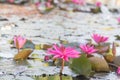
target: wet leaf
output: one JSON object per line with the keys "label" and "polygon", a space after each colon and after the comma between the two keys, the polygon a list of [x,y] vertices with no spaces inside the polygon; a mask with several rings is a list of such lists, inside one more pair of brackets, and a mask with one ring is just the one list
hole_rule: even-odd
{"label": "wet leaf", "polygon": [[92,65],[92,69],[96,71],[109,71],[109,67],[106,61],[107,60],[102,59],[104,58],[96,57],[90,57],[89,59]]}
{"label": "wet leaf", "polygon": [[[54,76],[50,76],[49,75],[48,80],[60,80],[60,76],[59,75],[55,75]],[[72,80],[72,77],[70,76],[65,76],[63,75],[61,76],[62,80]]]}
{"label": "wet leaf", "polygon": [[34,58],[38,58],[39,56],[39,54],[32,53],[31,57]]}
{"label": "wet leaf", "polygon": [[37,50],[41,50],[41,48],[40,44],[36,45],[35,46],[36,51]]}
{"label": "wet leaf", "polygon": [[41,63],[42,59],[38,58],[35,58],[34,61],[40,61]]}
{"label": "wet leaf", "polygon": [[116,56],[113,61],[113,63],[117,65],[118,66],[120,66],[120,56]]}
{"label": "wet leaf", "polygon": [[27,40],[23,47],[24,48],[29,48],[34,49],[35,47],[35,45],[32,41],[28,40]]}
{"label": "wet leaf", "polygon": [[82,53],[81,57],[74,59],[73,58],[71,65],[70,63],[70,68],[76,73],[82,75],[89,76],[91,72],[92,67],[90,62],[84,53],[83,55]]}
{"label": "wet leaf", "polygon": [[46,76],[42,77],[44,76],[33,76],[33,79],[36,80],[48,80],[48,77]]}
{"label": "wet leaf", "polygon": [[41,49],[46,50],[47,50],[47,49],[52,47],[52,45],[45,44],[41,44]]}
{"label": "wet leaf", "polygon": [[[34,80],[61,80],[59,75],[49,76],[45,75],[47,76],[33,76]],[[62,80],[72,80],[72,77],[70,76],[65,76],[63,75],[61,76]]]}
{"label": "wet leaf", "polygon": [[23,50],[19,52],[19,53],[14,56],[14,60],[22,60],[27,59],[30,54],[31,54],[33,50],[27,49],[25,50]]}
{"label": "wet leaf", "polygon": [[101,12],[100,8],[93,8],[92,7],[91,12],[96,14],[97,13]]}
{"label": "wet leaf", "polygon": [[8,19],[4,18],[0,18],[0,21],[8,21]]}
{"label": "wet leaf", "polygon": [[104,27],[106,28],[101,28],[106,31],[114,30],[116,28],[110,27]]}
{"label": "wet leaf", "polygon": [[50,65],[48,63],[44,63],[43,66],[48,67]]}
{"label": "wet leaf", "polygon": [[120,36],[119,35],[115,35],[116,39],[116,40],[120,40]]}

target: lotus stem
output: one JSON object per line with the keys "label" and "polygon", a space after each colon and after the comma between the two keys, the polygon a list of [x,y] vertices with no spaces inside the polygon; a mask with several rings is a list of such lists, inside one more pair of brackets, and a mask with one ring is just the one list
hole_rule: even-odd
{"label": "lotus stem", "polygon": [[65,63],[64,59],[62,59],[62,63],[60,73],[61,76],[64,66],[64,62]]}
{"label": "lotus stem", "polygon": [[62,80],[62,72],[64,67],[64,63],[65,63],[64,59],[62,59],[62,63],[60,73],[60,80]]}
{"label": "lotus stem", "polygon": [[18,54],[20,50],[18,47]]}

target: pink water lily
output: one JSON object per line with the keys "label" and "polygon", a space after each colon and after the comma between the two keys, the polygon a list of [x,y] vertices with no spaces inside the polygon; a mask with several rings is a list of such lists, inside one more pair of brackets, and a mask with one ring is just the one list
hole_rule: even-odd
{"label": "pink water lily", "polygon": [[37,2],[35,3],[36,7],[39,7],[41,3],[39,2]]}
{"label": "pink water lily", "polygon": [[66,61],[68,61],[70,57],[71,58],[78,58],[80,56],[79,52],[74,49],[70,47],[66,47],[62,45],[59,46],[55,44],[54,43],[53,48],[48,49],[48,53],[54,55],[54,57],[55,59],[60,58],[62,59],[62,63],[60,71],[60,73],[61,75],[64,67],[65,60]]}
{"label": "pink water lily", "polygon": [[95,42],[99,44],[107,41],[108,39],[109,38],[98,34],[93,34],[92,37]]}
{"label": "pink water lily", "polygon": [[102,3],[98,1],[95,3],[96,7],[101,7]]}
{"label": "pink water lily", "polygon": [[88,55],[89,55],[96,52],[97,50],[94,48],[95,47],[87,44],[83,44],[85,45],[80,45],[80,50],[81,48],[82,52],[87,54]]}
{"label": "pink water lily", "polygon": [[117,18],[118,23],[120,23],[120,17]]}
{"label": "pink water lily", "polygon": [[21,36],[14,36],[14,43],[16,47],[18,50],[23,47],[26,42],[26,39]]}
{"label": "pink water lily", "polygon": [[84,5],[85,4],[85,0],[72,0],[73,3],[80,5]]}
{"label": "pink water lily", "polygon": [[48,53],[54,55],[54,58],[60,58],[65,60],[66,61],[70,60],[68,59],[71,58],[78,58],[80,56],[79,52],[74,49],[70,47],[64,47],[63,45],[59,46],[55,44],[54,43],[53,48],[48,49]]}
{"label": "pink water lily", "polygon": [[53,7],[51,3],[52,2],[46,2],[45,4],[47,8],[52,8]]}
{"label": "pink water lily", "polygon": [[120,67],[118,67],[117,72],[117,74],[120,74]]}
{"label": "pink water lily", "polygon": [[13,0],[8,0],[8,2],[13,3],[15,1]]}

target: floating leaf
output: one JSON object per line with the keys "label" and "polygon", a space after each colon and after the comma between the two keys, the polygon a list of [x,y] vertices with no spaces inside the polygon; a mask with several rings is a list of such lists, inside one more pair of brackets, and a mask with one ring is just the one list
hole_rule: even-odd
{"label": "floating leaf", "polygon": [[29,48],[34,49],[35,47],[35,45],[32,41],[28,40],[27,40],[23,47],[24,48]]}
{"label": "floating leaf", "polygon": [[119,35],[115,35],[116,39],[116,40],[120,40],[120,36]]}
{"label": "floating leaf", "polygon": [[41,49],[46,50],[47,50],[47,49],[52,47],[52,45],[45,44],[41,44]]}
{"label": "floating leaf", "polygon": [[73,80],[71,76],[66,76],[62,75],[61,78],[63,79],[60,79],[60,76],[59,75],[49,76],[45,75],[47,76],[33,76],[33,79],[35,80]]}
{"label": "floating leaf", "polygon": [[95,13],[100,13],[101,12],[100,8],[91,8],[91,12],[97,14]]}
{"label": "floating leaf", "polygon": [[109,67],[107,63],[103,58],[97,57],[90,57],[89,59],[92,65],[92,69],[96,71],[109,71]]}
{"label": "floating leaf", "polygon": [[116,28],[110,27],[104,27],[106,28],[101,28],[106,31],[114,30]]}
{"label": "floating leaf", "polygon": [[41,46],[42,45],[38,44],[36,45],[35,46],[36,51],[37,50],[41,50]]}
{"label": "floating leaf", "polygon": [[81,57],[73,59],[71,65],[70,63],[70,68],[76,73],[82,75],[89,76],[92,70],[92,67],[90,62],[84,53],[83,55],[82,53]]}
{"label": "floating leaf", "polygon": [[14,60],[22,60],[27,59],[30,54],[31,54],[33,50],[27,49],[25,50],[23,50],[19,52],[19,53],[14,56]]}
{"label": "floating leaf", "polygon": [[60,78],[61,76],[62,80],[72,80],[72,77],[71,76],[67,76],[61,75],[63,76],[55,75],[54,76],[50,76],[49,75],[48,80],[60,80]]}
{"label": "floating leaf", "polygon": [[38,58],[39,56],[39,54],[33,53],[32,53],[31,57],[34,58]]}
{"label": "floating leaf", "polygon": [[118,66],[120,66],[120,56],[116,56],[113,61],[113,63],[117,65]]}

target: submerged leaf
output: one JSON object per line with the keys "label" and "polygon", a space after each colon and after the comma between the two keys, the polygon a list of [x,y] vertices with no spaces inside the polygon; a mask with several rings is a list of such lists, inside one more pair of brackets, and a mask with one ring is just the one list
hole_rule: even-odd
{"label": "submerged leaf", "polygon": [[14,56],[14,60],[22,60],[27,59],[30,54],[31,54],[33,50],[27,49],[29,50],[23,50],[19,52],[19,53]]}
{"label": "submerged leaf", "polygon": [[97,57],[90,57],[89,59],[92,65],[92,69],[96,71],[109,71],[109,67],[107,63],[103,58]]}
{"label": "submerged leaf", "polygon": [[82,75],[89,76],[92,70],[92,67],[90,62],[84,53],[83,55],[82,53],[81,57],[73,59],[71,65],[70,63],[70,68],[76,73]]}

